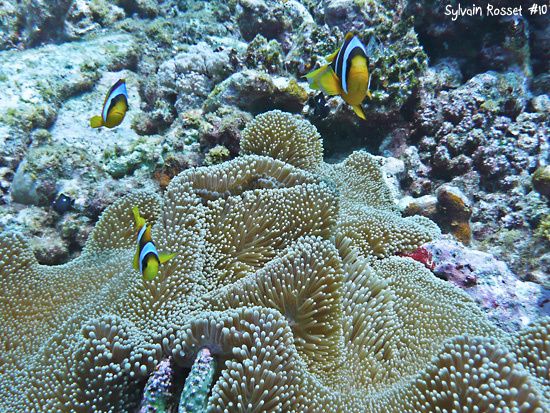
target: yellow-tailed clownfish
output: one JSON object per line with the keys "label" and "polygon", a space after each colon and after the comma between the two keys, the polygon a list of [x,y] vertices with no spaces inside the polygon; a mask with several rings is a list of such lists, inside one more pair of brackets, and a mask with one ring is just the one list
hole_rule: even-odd
{"label": "yellow-tailed clownfish", "polygon": [[125,79],[119,79],[109,90],[104,101],[101,116],[95,116],[90,119],[90,126],[93,128],[97,128],[103,126],[110,128],[113,128],[121,124],[128,109],[128,97],[126,88]]}
{"label": "yellow-tailed clownfish", "polygon": [[369,89],[370,85],[369,60],[367,49],[356,35],[352,33],[348,33],[342,46],[326,58],[329,63],[316,70],[311,72],[305,76],[308,80],[309,84],[312,89],[323,91],[326,95],[340,95],[353,109],[356,114],[362,119],[366,119],[361,104],[365,97],[373,99]]}
{"label": "yellow-tailed clownfish", "polygon": [[159,254],[152,239],[150,226],[148,226],[144,218],[140,216],[138,208],[134,207],[132,209],[138,233],[137,238],[137,249],[134,256],[133,265],[136,270],[139,270],[143,277],[143,279],[148,281],[152,280],[157,276],[159,265],[164,263],[176,256],[176,254]]}

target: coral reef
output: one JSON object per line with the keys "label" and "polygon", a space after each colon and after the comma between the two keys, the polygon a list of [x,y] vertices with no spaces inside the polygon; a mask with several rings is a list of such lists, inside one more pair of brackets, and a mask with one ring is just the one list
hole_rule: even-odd
{"label": "coral reef", "polygon": [[[39,266],[23,236],[7,233],[0,234],[0,276],[3,282],[0,339],[1,408],[14,412],[31,410],[128,411],[138,408],[146,379],[168,355],[179,368],[189,368],[204,347],[221,367],[208,400],[208,410],[258,409],[262,411],[325,411],[329,409],[358,412],[407,412],[469,403],[482,410],[493,406],[527,413],[547,409],[547,345],[541,339],[549,330],[547,318],[513,336],[492,325],[466,294],[437,278],[421,264],[408,258],[392,257],[394,250],[415,249],[438,233],[427,218],[401,218],[377,159],[362,152],[337,165],[321,164],[315,174],[266,156],[248,155],[219,165],[183,171],[170,182],[162,198],[152,193],[138,192],[118,200],[103,213],[79,259],[58,267]],[[178,253],[152,282],[144,282],[131,265],[134,241],[131,207],[136,206],[153,226],[153,236],[160,249]],[[288,146],[300,145],[300,140],[287,140]],[[462,380],[473,373],[474,380]]]}
{"label": "coral reef", "polygon": [[[480,18],[465,16],[454,22],[443,15],[447,3],[411,0],[115,0],[0,0],[0,283],[0,411],[148,411],[174,407],[187,382],[191,395],[196,389],[195,367],[211,365],[212,385],[198,403],[213,411],[404,412],[460,410],[538,412],[550,410],[548,289],[550,285],[549,124],[549,27],[546,16]],[[361,121],[340,98],[312,93],[303,77],[340,46],[347,31],[353,31],[366,43],[375,37],[377,46],[370,57],[372,99],[363,103],[368,121]],[[147,284],[130,266],[136,240],[130,208],[137,205],[152,226],[158,248],[179,253]],[[90,130],[87,120],[100,109],[107,88],[121,77],[127,80],[130,107],[125,121],[113,130]]]}
{"label": "coral reef", "polygon": [[470,249],[454,241],[446,239],[439,239],[422,246],[430,253],[433,258],[434,273],[439,277],[444,279],[466,291],[480,306],[494,323],[507,331],[517,331],[545,315],[550,314],[550,293],[547,288],[536,283],[519,280],[503,261],[499,261],[487,253]]}
{"label": "coral reef", "polygon": [[[389,125],[412,95],[425,64],[425,57],[412,30],[412,23],[401,18],[402,6],[381,2],[326,2],[316,5],[308,1],[215,1],[87,0],[46,2],[33,0],[25,2],[2,1],[0,47],[26,49],[3,52],[0,56],[0,84],[6,92],[0,101],[0,187],[4,195],[0,203],[9,204],[14,201],[10,187],[16,176],[15,201],[45,207],[71,182],[70,189],[81,188],[81,192],[68,194],[76,200],[76,214],[94,220],[110,201],[138,186],[166,188],[172,178],[186,168],[216,161],[206,154],[219,144],[229,150],[229,160],[239,154],[240,133],[250,115],[277,108],[296,113],[305,112],[324,135],[328,155],[338,152],[338,159],[362,145],[350,144],[349,149],[341,152],[337,148],[342,142],[363,143],[371,135],[381,136],[380,125]],[[365,41],[374,33],[383,46],[383,52],[372,61],[376,104],[368,107],[369,121],[366,128],[345,105],[338,105],[339,99],[329,99],[329,114],[321,117],[308,102],[313,96],[301,77],[313,68],[319,58],[336,50],[348,29],[358,30]],[[126,122],[108,133],[90,131],[87,124],[91,111],[97,111],[106,89],[119,77],[127,78],[130,107]],[[70,148],[69,160],[75,175],[73,180],[55,163],[51,169],[29,167],[39,148],[47,145],[60,153],[52,155],[54,160],[65,156],[65,144]],[[80,151],[89,155],[81,167],[72,162]],[[17,220],[17,205],[0,212]],[[7,228],[24,228],[23,223],[11,220]],[[353,10],[346,18],[342,18],[341,10]],[[55,221],[49,221],[47,230],[55,230]],[[79,252],[69,250],[70,257]],[[336,129],[343,137],[335,136]]]}
{"label": "coral reef", "polygon": [[[523,279],[541,280],[548,267],[540,258],[549,252],[547,244],[539,242],[533,234],[541,219],[550,212],[545,196],[536,191],[537,180],[535,170],[542,171],[548,162],[548,112],[538,96],[527,101],[526,80],[524,75],[513,72],[498,73],[490,72],[476,75],[460,87],[460,70],[453,64],[442,62],[429,70],[424,77],[417,110],[413,116],[411,135],[402,142],[387,143],[387,152],[403,160],[407,168],[406,176],[401,180],[402,188],[416,198],[409,203],[411,213],[422,201],[426,209],[422,214],[436,220],[446,232],[453,232],[463,241],[472,240],[473,245],[493,254],[510,265],[511,269]],[[468,226],[464,215],[460,225],[460,219],[428,211],[434,204],[428,197],[435,192],[441,194],[441,186],[449,185],[462,192],[471,214]],[[403,148],[407,142],[415,146]],[[451,225],[455,218],[458,223]]]}

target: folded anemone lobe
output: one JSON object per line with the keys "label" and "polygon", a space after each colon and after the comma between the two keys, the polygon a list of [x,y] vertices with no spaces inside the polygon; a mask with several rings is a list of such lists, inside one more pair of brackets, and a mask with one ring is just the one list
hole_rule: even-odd
{"label": "folded anemone lobe", "polygon": [[315,126],[299,116],[277,110],[273,110],[259,115],[247,125],[243,132],[240,144],[242,153],[264,155],[283,161],[305,170],[314,170],[322,162],[323,152],[322,139]]}
{"label": "folded anemone lobe", "polygon": [[[467,405],[482,411],[542,412],[548,409],[548,319],[512,336],[495,327],[463,292],[435,277],[421,264],[409,258],[393,256],[438,235],[432,221],[400,217],[375,157],[358,152],[340,165],[326,165],[320,162],[308,172],[263,152],[213,166],[185,171],[172,180],[163,197],[140,192],[118,200],[103,213],[80,258],[56,268],[39,265],[22,235],[0,234],[0,410],[14,412],[43,411],[137,411],[147,378],[160,361],[171,355],[176,374],[188,372],[200,349],[207,347],[218,365],[208,403],[208,411],[303,412],[386,412],[447,411]],[[158,249],[178,254],[161,267],[157,278],[147,283],[132,267],[135,238],[131,208],[135,205],[151,225]],[[299,153],[300,138],[285,141],[291,153]]]}
{"label": "folded anemone lobe", "polygon": [[353,152],[346,160],[338,164],[322,164],[319,169],[319,173],[325,180],[332,182],[339,194],[340,208],[335,233],[337,238],[348,237],[361,256],[369,260],[374,260],[395,255],[400,252],[413,251],[423,244],[439,236],[440,231],[436,224],[424,217],[419,216],[407,217],[402,217],[395,203],[390,190],[385,181],[380,163],[377,158],[364,151]]}

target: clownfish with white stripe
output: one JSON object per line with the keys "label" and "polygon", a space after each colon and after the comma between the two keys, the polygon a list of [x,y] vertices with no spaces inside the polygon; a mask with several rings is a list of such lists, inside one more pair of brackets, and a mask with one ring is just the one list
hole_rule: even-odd
{"label": "clownfish with white stripe", "polygon": [[158,274],[159,265],[165,263],[176,256],[176,254],[159,254],[153,241],[152,242],[151,227],[147,225],[145,218],[141,217],[137,206],[132,209],[138,233],[137,238],[137,249],[134,256],[133,265],[136,270],[139,270],[142,275],[144,280],[149,281],[153,280]]}
{"label": "clownfish with white stripe", "polygon": [[350,32],[345,37],[343,45],[333,53],[325,58],[329,63],[314,71],[305,76],[308,80],[309,84],[312,89],[323,91],[326,95],[340,95],[345,102],[349,104],[360,118],[366,119],[361,104],[366,97],[373,99],[369,89],[371,78],[369,71],[369,51],[372,47],[371,42],[374,42],[373,37],[366,48],[357,36]]}
{"label": "clownfish with white stripe", "polygon": [[98,128],[104,126],[109,128],[113,128],[121,124],[128,109],[128,97],[126,88],[125,79],[119,79],[109,90],[104,101],[101,116],[95,116],[90,119],[90,126],[93,128]]}

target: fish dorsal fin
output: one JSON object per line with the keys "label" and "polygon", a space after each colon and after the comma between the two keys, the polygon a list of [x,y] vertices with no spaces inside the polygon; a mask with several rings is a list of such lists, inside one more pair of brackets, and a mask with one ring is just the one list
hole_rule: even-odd
{"label": "fish dorsal fin", "polygon": [[119,79],[112,85],[108,92],[107,96],[111,95],[118,87],[124,83],[125,83],[125,79]]}
{"label": "fish dorsal fin", "polygon": [[140,228],[145,225],[146,222],[144,218],[140,216],[139,209],[137,206],[133,206],[135,207],[132,207],[132,211],[136,227]]}
{"label": "fish dorsal fin", "polygon": [[[329,63],[335,62],[334,61],[338,55],[338,54],[342,48],[341,47],[329,55],[325,57],[325,60]],[[348,32],[345,37],[344,40],[343,44],[344,44],[353,37],[353,33],[352,32]]]}
{"label": "fish dorsal fin", "polygon": [[105,97],[103,107],[104,107],[112,93],[115,89],[123,83],[125,83],[125,79],[120,79],[112,85],[108,91]]}
{"label": "fish dorsal fin", "polygon": [[333,62],[336,57],[338,54],[340,50],[340,48],[338,48],[338,49],[329,55],[325,57],[325,60],[329,63]]}

